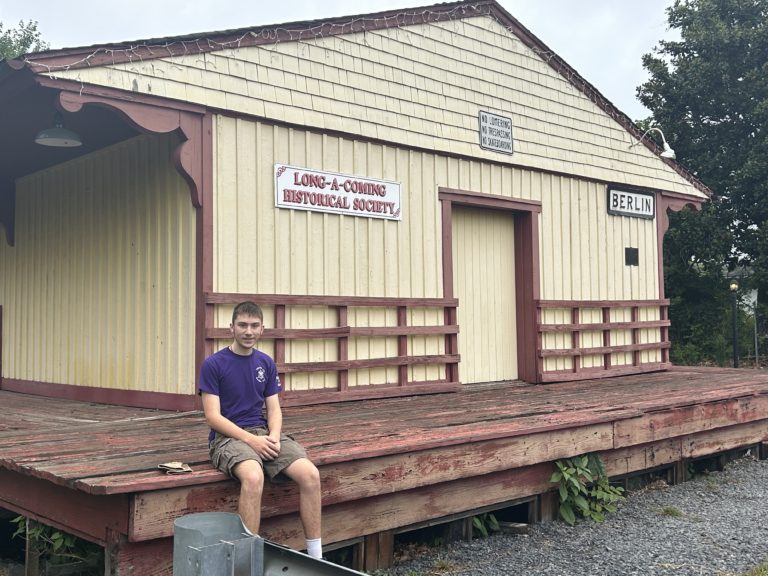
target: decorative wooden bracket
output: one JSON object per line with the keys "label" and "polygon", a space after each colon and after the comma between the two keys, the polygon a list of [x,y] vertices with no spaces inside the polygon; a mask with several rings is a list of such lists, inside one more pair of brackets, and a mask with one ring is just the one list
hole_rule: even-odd
{"label": "decorative wooden bracket", "polygon": [[67,112],[78,112],[86,105],[95,105],[115,110],[133,127],[142,133],[164,133],[177,132],[183,140],[174,152],[174,162],[177,170],[186,181],[190,189],[191,200],[195,208],[202,208],[203,188],[203,164],[204,114],[200,112],[176,109],[133,100],[101,96],[96,94],[63,91],[59,92],[59,105]]}
{"label": "decorative wooden bracket", "polygon": [[659,223],[658,221],[659,231],[659,237],[661,241],[669,228],[669,220],[668,209],[676,213],[686,207],[690,207],[695,210],[700,210],[701,206],[705,199],[698,200],[694,198],[662,192],[659,194],[658,211]]}
{"label": "decorative wooden bracket", "polygon": [[668,210],[675,212],[679,211],[687,206],[699,211],[706,198],[699,199],[669,192],[660,192],[657,197],[658,201],[657,206],[657,240],[658,262],[659,297],[664,299],[665,293],[663,265],[663,247],[664,237],[669,227],[669,217]]}

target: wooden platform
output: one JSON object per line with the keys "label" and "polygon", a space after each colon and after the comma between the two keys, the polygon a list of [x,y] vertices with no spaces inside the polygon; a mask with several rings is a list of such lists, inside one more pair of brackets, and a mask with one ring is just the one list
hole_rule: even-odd
{"label": "wooden platform", "polygon": [[[663,467],[739,447],[768,443],[768,373],[762,371],[676,368],[665,372],[598,380],[540,385],[513,383],[467,386],[455,393],[326,404],[285,409],[285,426],[306,448],[322,472],[324,501],[323,544],[360,540],[369,554],[368,568],[382,561],[378,549],[394,531],[548,493],[553,460],[588,452],[601,452],[612,476]],[[236,509],[237,486],[209,466],[206,446],[207,428],[200,412],[175,413],[75,402],[0,391],[0,506],[23,513],[109,547],[107,574],[170,575],[174,518],[192,512]],[[262,536],[299,548],[303,542],[297,516],[297,492],[290,486],[270,486],[265,496]],[[193,474],[166,477],[156,465],[175,459],[191,464]]]}

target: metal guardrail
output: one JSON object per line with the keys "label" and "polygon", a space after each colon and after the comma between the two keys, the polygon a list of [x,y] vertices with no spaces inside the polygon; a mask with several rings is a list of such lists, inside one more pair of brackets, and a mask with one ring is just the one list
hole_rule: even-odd
{"label": "metal guardrail", "polygon": [[352,575],[365,576],[364,574],[302,553],[247,533],[238,514],[224,512],[208,512],[188,515],[178,518],[174,524],[173,576],[339,576]]}

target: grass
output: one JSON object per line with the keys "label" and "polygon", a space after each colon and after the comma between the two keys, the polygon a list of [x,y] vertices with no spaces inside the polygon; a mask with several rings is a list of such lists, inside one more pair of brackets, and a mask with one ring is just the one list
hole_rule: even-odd
{"label": "grass", "polygon": [[448,560],[443,558],[438,558],[435,562],[434,566],[434,570],[439,572],[443,572],[451,570],[456,566]]}
{"label": "grass", "polygon": [[743,576],[768,576],[768,561],[746,572]]}
{"label": "grass", "polygon": [[684,514],[680,509],[674,506],[666,506],[661,509],[660,513],[662,516],[673,517],[682,517]]}

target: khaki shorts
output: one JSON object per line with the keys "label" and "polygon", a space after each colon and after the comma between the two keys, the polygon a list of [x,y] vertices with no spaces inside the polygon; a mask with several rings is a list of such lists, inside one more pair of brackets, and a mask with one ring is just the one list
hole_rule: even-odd
{"label": "khaki shorts", "polygon": [[[209,447],[211,461],[214,467],[236,479],[233,470],[239,463],[248,460],[253,460],[261,464],[265,473],[271,481],[278,482],[289,481],[288,477],[281,473],[295,461],[301,458],[308,458],[304,448],[289,435],[282,434],[280,439],[281,449],[277,458],[273,460],[265,460],[244,442],[221,434],[217,432]],[[268,435],[268,430],[264,427],[252,427],[244,429],[253,434],[263,436]]]}

